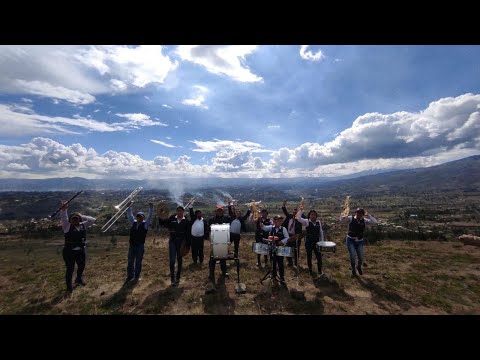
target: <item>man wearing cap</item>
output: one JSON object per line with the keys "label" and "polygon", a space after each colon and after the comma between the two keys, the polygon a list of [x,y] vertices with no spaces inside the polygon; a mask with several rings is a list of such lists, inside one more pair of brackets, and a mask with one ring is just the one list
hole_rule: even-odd
{"label": "man wearing cap", "polygon": [[[261,230],[269,233],[269,237],[273,235],[273,242],[277,243],[280,242],[285,246],[288,242],[289,236],[288,232],[286,228],[282,226],[283,221],[284,217],[280,215],[276,215],[273,220],[275,225],[269,225],[265,226],[260,221],[260,226]],[[275,279],[277,275],[277,263],[280,276],[280,283],[285,285],[284,272],[284,265],[283,256],[273,255],[273,267],[272,274]]]}
{"label": "man wearing cap", "polygon": [[92,225],[96,220],[95,218],[81,214],[76,212],[68,216],[67,212],[68,204],[62,200],[61,218],[65,239],[63,251],[63,257],[66,267],[66,280],[67,292],[71,293],[73,291],[72,280],[75,264],[77,264],[77,274],[75,284],[77,285],[85,286],[86,284],[82,278],[86,263],[86,229]]}
{"label": "man wearing cap", "polygon": [[[340,214],[340,222],[346,222],[348,218],[349,227],[348,228],[348,232],[346,238],[346,245],[349,253],[352,273],[352,277],[356,276],[356,269],[359,275],[363,275],[362,267],[363,263],[364,247],[364,242],[363,233],[366,226],[371,225],[376,225],[378,222],[373,216],[369,214],[362,208],[357,208],[354,216],[351,215],[347,216]],[[356,256],[358,256],[358,266],[355,265]]]}
{"label": "man wearing cap", "polygon": [[129,249],[128,254],[127,277],[126,282],[134,280],[139,281],[142,268],[142,264],[144,253],[144,248],[147,232],[153,216],[153,202],[149,202],[149,210],[147,218],[145,218],[145,214],[141,211],[136,214],[136,218],[134,218],[131,206],[132,202],[130,202],[127,212],[127,218],[132,225],[130,229]]}

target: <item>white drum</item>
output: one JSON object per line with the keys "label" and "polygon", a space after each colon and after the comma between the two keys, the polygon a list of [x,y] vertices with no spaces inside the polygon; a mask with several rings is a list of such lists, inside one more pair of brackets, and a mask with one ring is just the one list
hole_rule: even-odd
{"label": "white drum", "polygon": [[212,252],[212,256],[217,259],[224,259],[228,258],[230,242],[230,224],[212,224],[210,228],[211,228],[211,233],[210,235]]}
{"label": "white drum", "polygon": [[329,241],[320,241],[316,243],[318,251],[331,252],[335,253],[336,251],[336,243]]}
{"label": "white drum", "polygon": [[285,257],[293,257],[293,249],[292,247],[284,246],[279,246],[275,248],[275,255]]}
{"label": "white drum", "polygon": [[268,255],[270,250],[270,246],[267,244],[262,243],[258,242],[253,242],[252,245],[252,249],[254,253],[261,255]]}

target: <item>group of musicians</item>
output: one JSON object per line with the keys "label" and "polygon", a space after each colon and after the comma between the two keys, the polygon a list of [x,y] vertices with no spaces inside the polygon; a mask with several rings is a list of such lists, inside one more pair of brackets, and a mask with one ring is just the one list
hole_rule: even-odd
{"label": "group of musicians", "polygon": [[[241,232],[246,230],[245,222],[252,212],[251,206],[244,216],[232,206],[231,199],[227,199],[229,215],[225,215],[223,205],[217,205],[214,216],[207,221],[200,210],[194,211],[192,204],[189,205],[190,221],[184,216],[185,208],[178,206],[174,215],[164,219],[158,217],[158,224],[169,229],[169,259],[171,286],[176,287],[180,282],[182,270],[182,258],[191,248],[193,264],[204,263],[204,240],[209,239],[211,226],[215,224],[230,224],[230,242],[234,244],[233,259],[238,260],[240,237]],[[301,241],[304,234],[308,269],[313,277],[312,252],[316,254],[318,275],[322,275],[322,255],[316,245],[318,241],[324,242],[324,235],[321,222],[315,210],[310,210],[307,216],[303,215],[303,201],[291,214],[286,210],[286,200],[281,208],[286,216],[277,215],[272,220],[268,218],[268,211],[263,209],[260,216],[255,223],[255,242],[269,242],[271,246],[291,246],[293,256],[287,257],[288,265],[298,267],[298,257]],[[75,263],[77,263],[77,274],[75,283],[78,287],[86,285],[82,277],[85,266],[86,229],[94,223],[96,219],[79,213],[74,213],[69,216],[67,212],[68,202],[62,202],[61,211],[62,225],[65,237],[63,256],[66,266],[66,280],[67,292],[73,292],[72,281]],[[153,215],[153,203],[149,203],[149,211],[147,215],[140,211],[134,218],[130,203],[127,210],[127,217],[131,225],[130,232],[126,283],[140,281],[145,240]],[[377,220],[363,209],[358,207],[354,215],[340,214],[340,222],[348,222],[348,229],[346,244],[350,257],[352,276],[362,275],[363,251],[364,240],[363,233],[366,226],[377,224]],[[265,267],[271,262],[273,278],[277,279],[277,266],[280,284],[285,284],[283,256],[276,254],[272,256],[264,255]],[[223,277],[228,277],[226,259],[216,259],[212,253],[209,260],[209,280],[214,282],[215,265],[219,261]],[[261,255],[257,255],[257,266],[261,268]],[[178,265],[175,273],[175,261]]]}

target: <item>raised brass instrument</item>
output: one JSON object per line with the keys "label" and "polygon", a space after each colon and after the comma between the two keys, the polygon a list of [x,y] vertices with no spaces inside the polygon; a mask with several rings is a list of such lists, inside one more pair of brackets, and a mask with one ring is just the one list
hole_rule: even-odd
{"label": "raised brass instrument", "polygon": [[128,195],[126,199],[119,204],[113,207],[117,210],[118,210],[116,214],[101,228],[102,232],[106,232],[123,214],[131,205],[133,198],[143,189],[142,187],[138,187],[129,195]]}
{"label": "raised brass instrument", "polygon": [[196,197],[192,197],[190,200],[184,207],[186,209],[192,206],[196,199]]}
{"label": "raised brass instrument", "polygon": [[257,205],[261,203],[261,201],[255,202],[255,200],[252,200],[252,202],[245,205],[249,205],[251,207],[252,211],[252,221],[255,222],[259,219],[260,215],[259,208],[258,210]]}
{"label": "raised brass instrument", "polygon": [[345,200],[344,206],[343,207],[343,211],[342,215],[345,217],[349,215],[350,211],[350,196],[347,196]]}

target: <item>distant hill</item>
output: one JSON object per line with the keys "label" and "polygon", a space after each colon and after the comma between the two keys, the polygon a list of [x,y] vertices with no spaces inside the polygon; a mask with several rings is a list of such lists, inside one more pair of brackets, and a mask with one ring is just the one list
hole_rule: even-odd
{"label": "distant hill", "polygon": [[350,193],[356,192],[383,193],[421,192],[434,190],[439,191],[458,190],[469,191],[480,191],[480,155],[478,155],[430,167],[395,171],[372,175],[364,176],[352,179],[335,181],[327,183],[320,187],[322,190],[329,191],[334,187],[337,191],[345,187],[345,191],[350,190]]}
{"label": "distant hill", "polygon": [[341,178],[310,178],[246,179],[213,178],[199,179],[180,179],[170,180],[164,179],[153,181],[146,180],[110,179],[88,179],[77,177],[34,180],[36,179],[0,179],[0,191],[72,191],[80,189],[87,190],[127,190],[142,186],[146,189],[168,189],[173,183],[190,190],[202,188],[223,187],[244,187],[253,186],[259,188],[276,186],[276,190],[297,190],[314,188],[316,192],[330,191],[334,188],[352,193],[355,189],[361,192],[410,192],[434,190],[444,191],[448,190],[459,189],[466,191],[480,191],[480,154],[466,158],[431,167],[386,172],[363,176],[349,175],[349,179]]}

